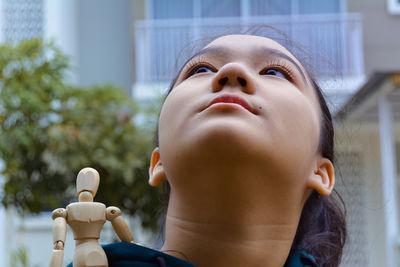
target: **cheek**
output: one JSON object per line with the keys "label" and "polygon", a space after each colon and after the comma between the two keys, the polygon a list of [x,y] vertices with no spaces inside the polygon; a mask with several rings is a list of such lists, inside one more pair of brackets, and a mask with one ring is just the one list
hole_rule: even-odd
{"label": "cheek", "polygon": [[205,97],[209,91],[210,85],[206,80],[188,80],[183,82],[172,90],[166,99],[160,113],[159,123],[160,135],[165,133],[168,138],[176,138],[179,134],[190,130],[187,125],[191,122],[193,117],[199,112]]}
{"label": "cheek", "polygon": [[160,113],[159,124],[159,141],[160,145],[168,146],[172,146],[175,139],[180,137],[181,133],[187,130],[185,127],[185,123],[188,119],[196,110],[194,109],[192,104],[196,101],[196,96],[188,91],[190,90],[179,90],[179,88],[175,88],[168,96],[165,101],[163,105]]}
{"label": "cheek", "polygon": [[161,110],[159,120],[159,134],[158,138],[161,157],[167,177],[171,177],[167,170],[170,163],[173,159],[177,157],[175,154],[176,150],[174,147],[174,139],[179,138],[178,129],[180,124],[182,113],[179,109],[175,98],[170,98],[171,94],[167,98],[164,103]]}
{"label": "cheek", "polygon": [[285,133],[290,135],[291,139],[299,140],[297,141],[316,143],[315,140],[319,135],[319,115],[317,110],[315,110],[313,106],[309,105],[309,101],[303,101],[299,100],[291,103],[285,106],[277,116],[282,124],[280,126],[281,134]]}
{"label": "cheek", "polygon": [[160,144],[165,143],[165,139],[176,134],[175,130],[182,114],[182,107],[180,107],[179,102],[176,98],[173,97],[173,92],[167,97],[164,103],[161,110],[159,120],[159,132]]}
{"label": "cheek", "polygon": [[304,164],[310,160],[315,154],[318,148],[320,129],[320,113],[311,97],[311,101],[307,96],[300,92],[291,90],[287,92],[280,92],[276,94],[272,100],[273,95],[270,95],[271,100],[270,104],[265,110],[265,115],[267,119],[266,127],[265,131],[272,133],[273,144],[278,145],[283,160],[289,160],[298,164]]}

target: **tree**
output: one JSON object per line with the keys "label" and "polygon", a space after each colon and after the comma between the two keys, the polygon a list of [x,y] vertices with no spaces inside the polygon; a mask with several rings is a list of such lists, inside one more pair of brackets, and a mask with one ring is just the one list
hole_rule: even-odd
{"label": "tree", "polygon": [[[11,267],[28,267],[32,266],[29,261],[28,252],[26,248],[24,247],[20,247],[11,253]],[[39,267],[36,265],[34,265],[34,267]]]}
{"label": "tree", "polygon": [[[101,180],[99,190],[94,200],[120,207],[124,213],[140,216],[144,227],[156,228],[156,213],[159,208],[159,191],[149,186],[147,180],[148,160],[151,152],[154,133],[154,124],[135,124],[134,119],[139,110],[135,102],[126,95],[125,91],[108,84],[82,88],[70,85],[65,80],[68,70],[68,60],[52,42],[44,42],[38,39],[21,42],[17,45],[8,44],[0,46],[0,157],[5,164],[1,173],[5,179],[2,203],[6,206],[14,206],[21,212],[39,212],[45,209],[49,210],[66,204],[66,200],[76,199],[75,182],[76,176],[81,168],[89,166],[99,170]],[[154,123],[154,112],[150,116]]]}

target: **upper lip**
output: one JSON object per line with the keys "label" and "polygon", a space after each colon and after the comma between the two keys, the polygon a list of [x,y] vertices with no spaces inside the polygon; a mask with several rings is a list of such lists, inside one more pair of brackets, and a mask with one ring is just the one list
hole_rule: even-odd
{"label": "upper lip", "polygon": [[241,106],[250,112],[254,113],[253,110],[246,100],[240,96],[235,94],[224,94],[214,98],[207,106],[206,108],[207,108],[214,104],[219,103],[232,103],[237,104]]}

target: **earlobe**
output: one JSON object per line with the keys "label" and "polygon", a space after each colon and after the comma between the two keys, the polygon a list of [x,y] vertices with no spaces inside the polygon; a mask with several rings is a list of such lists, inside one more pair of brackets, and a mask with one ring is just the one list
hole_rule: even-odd
{"label": "earlobe", "polygon": [[160,184],[163,180],[166,180],[166,175],[160,157],[159,148],[157,147],[153,150],[150,162],[149,173],[149,184],[152,186],[156,186]]}
{"label": "earlobe", "polygon": [[333,189],[335,183],[335,179],[334,168],[332,163],[329,159],[321,157],[317,165],[315,170],[311,174],[308,181],[308,187],[312,189],[314,189],[321,195],[325,196],[329,196],[331,193]]}

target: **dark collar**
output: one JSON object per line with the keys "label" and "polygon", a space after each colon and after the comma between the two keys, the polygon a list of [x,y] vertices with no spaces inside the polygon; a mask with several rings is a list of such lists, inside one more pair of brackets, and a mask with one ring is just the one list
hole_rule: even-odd
{"label": "dark collar", "polygon": [[[196,267],[196,266],[188,262],[164,253],[159,251],[135,244],[122,242],[105,245],[103,247],[108,259],[109,267]],[[302,251],[297,252],[291,252],[284,267],[317,267],[314,257]],[[67,266],[72,267],[72,263]]]}
{"label": "dark collar", "polygon": [[314,257],[311,255],[303,251],[291,251],[287,260],[284,267],[318,267],[318,266]]}

